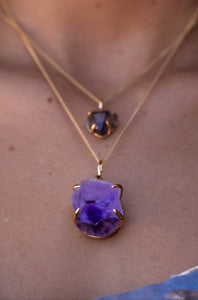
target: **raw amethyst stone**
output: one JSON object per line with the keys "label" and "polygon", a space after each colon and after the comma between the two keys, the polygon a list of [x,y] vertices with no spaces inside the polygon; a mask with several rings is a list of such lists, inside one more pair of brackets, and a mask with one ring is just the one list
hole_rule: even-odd
{"label": "raw amethyst stone", "polygon": [[72,196],[72,202],[75,210],[79,207],[79,211],[76,218],[76,225],[84,234],[96,237],[103,238],[113,233],[117,228],[121,222],[118,216],[114,213],[113,209],[115,209],[123,215],[123,211],[121,206],[120,199],[121,192],[120,188],[112,188],[113,183],[97,179],[90,179],[81,181],[80,187],[74,190]]}
{"label": "raw amethyst stone", "polygon": [[[109,135],[114,131],[116,127],[118,122],[117,120],[117,116],[114,114],[110,113],[110,111],[94,111],[90,113],[89,112],[87,126],[89,131],[93,132],[96,135],[100,137],[105,137]],[[94,129],[93,127],[94,125]]]}

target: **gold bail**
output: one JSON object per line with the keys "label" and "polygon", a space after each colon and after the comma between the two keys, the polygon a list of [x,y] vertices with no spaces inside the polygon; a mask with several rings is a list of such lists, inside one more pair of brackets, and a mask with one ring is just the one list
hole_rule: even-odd
{"label": "gold bail", "polygon": [[99,101],[98,104],[99,111],[100,110],[104,109],[103,108],[103,101]]}
{"label": "gold bail", "polygon": [[96,179],[101,179],[103,166],[103,162],[101,159],[97,164],[97,174]]}

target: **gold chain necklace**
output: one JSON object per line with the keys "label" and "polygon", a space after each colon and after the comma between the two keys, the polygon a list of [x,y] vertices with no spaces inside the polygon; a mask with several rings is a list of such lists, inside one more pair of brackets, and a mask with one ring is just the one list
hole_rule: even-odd
{"label": "gold chain necklace", "polygon": [[114,132],[117,127],[118,123],[118,114],[113,114],[109,111],[102,111],[104,103],[105,103],[129,87],[133,83],[138,79],[139,79],[149,71],[171,51],[177,42],[177,39],[176,39],[164,49],[159,53],[160,54],[144,68],[134,77],[123,85],[119,87],[113,92],[107,96],[102,100],[100,99],[74,78],[66,71],[60,66],[44,51],[40,48],[38,44],[33,41],[24,31],[21,27],[14,19],[14,17],[5,0],[1,0],[1,5],[2,9],[7,15],[7,22],[18,32],[20,36],[26,36],[29,40],[34,50],[49,63],[72,84],[92,100],[98,104],[99,111],[88,112],[87,125],[87,130],[95,136],[100,138],[104,138],[110,136]]}
{"label": "gold chain necklace", "polygon": [[81,183],[73,186],[72,202],[75,210],[73,219],[78,228],[86,235],[93,238],[102,239],[111,235],[119,229],[125,223],[124,215],[120,201],[122,195],[123,189],[120,184],[115,184],[102,180],[102,167],[112,153],[119,141],[146,100],[149,96],[159,80],[172,58],[183,42],[188,33],[193,29],[197,22],[198,14],[198,6],[195,10],[181,33],[172,44],[167,47],[141,72],[132,80],[120,88],[115,91],[112,95],[108,96],[106,102],[116,94],[128,87],[131,83],[152,68],[161,58],[165,57],[164,61],[157,72],[145,94],[139,102],[129,119],[110,149],[101,161],[83,133],[75,119],[65,103],[62,97],[48,73],[37,55],[36,51],[40,54],[71,82],[77,86],[82,91],[95,101],[100,104],[102,101],[92,94],[84,87],[69,75],[70,78],[68,79],[68,73],[61,68],[44,52],[30,38],[21,28],[14,18],[5,1],[0,1],[0,14],[5,22],[8,24],[18,32],[25,46],[58,100],[70,119],[97,163],[97,175],[95,179],[82,180]]}

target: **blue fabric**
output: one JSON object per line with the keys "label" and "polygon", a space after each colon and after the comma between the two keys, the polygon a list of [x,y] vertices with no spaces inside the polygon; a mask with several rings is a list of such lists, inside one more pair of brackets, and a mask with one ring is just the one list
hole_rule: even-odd
{"label": "blue fabric", "polygon": [[169,299],[186,300],[198,300],[198,268],[197,270],[192,271],[188,274],[175,276],[161,283],[157,284],[148,285],[138,289],[124,293],[115,295],[111,295],[98,298],[94,300],[165,300]]}

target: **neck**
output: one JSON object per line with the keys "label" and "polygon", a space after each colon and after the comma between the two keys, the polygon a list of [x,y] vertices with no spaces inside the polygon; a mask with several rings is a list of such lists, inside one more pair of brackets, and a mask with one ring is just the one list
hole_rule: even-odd
{"label": "neck", "polygon": [[9,0],[10,5],[20,21],[34,36],[46,41],[46,43],[52,42],[60,43],[71,38],[88,40],[97,39],[103,43],[115,39],[118,41],[120,37],[130,35],[130,39],[138,37],[146,40],[147,43],[153,43],[154,40],[169,40],[177,34],[182,28],[196,4],[197,0],[163,0],[159,1],[153,0],[140,0],[142,1],[128,0],[119,1],[111,0],[108,1],[104,0],[93,1],[85,0],[46,0],[36,0],[32,1],[20,0]]}
{"label": "neck", "polygon": [[[17,19],[36,42],[59,62],[72,74],[82,82],[87,75],[87,84],[84,82],[88,87],[90,81],[97,76],[105,83],[110,77],[114,83],[125,81],[132,76],[131,68],[135,74],[140,68],[144,66],[168,44],[173,41],[182,30],[197,4],[197,0],[143,0],[139,1],[131,0],[125,0],[121,1],[115,0],[98,0],[97,2],[86,0],[36,0],[32,1],[20,0],[9,0],[10,6],[15,14]],[[98,86],[98,81],[92,84]],[[82,74],[82,80],[78,75]],[[125,68],[120,68],[120,66],[125,66]]]}

